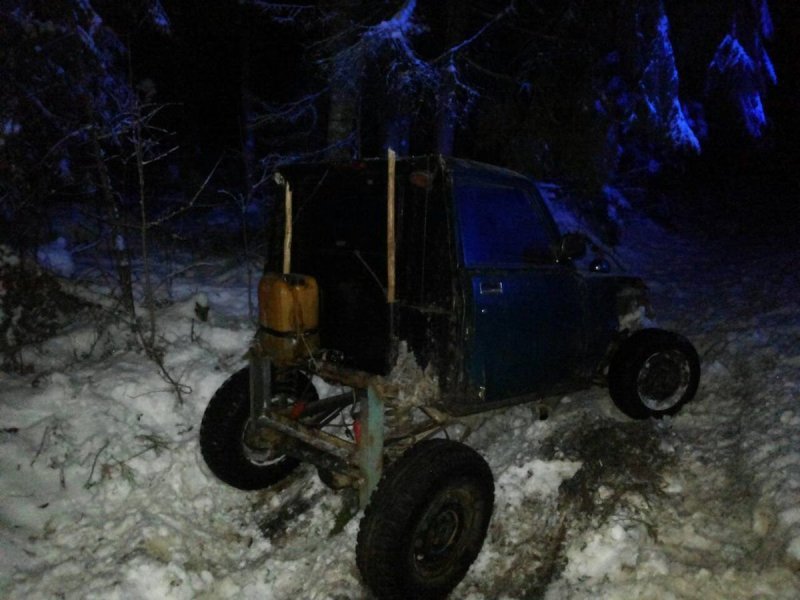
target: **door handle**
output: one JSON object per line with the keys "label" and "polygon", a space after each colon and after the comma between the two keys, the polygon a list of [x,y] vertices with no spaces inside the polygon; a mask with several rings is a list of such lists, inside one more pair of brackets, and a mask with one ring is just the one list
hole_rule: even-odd
{"label": "door handle", "polygon": [[503,294],[503,286],[502,282],[480,282],[479,287],[480,295],[499,294]]}

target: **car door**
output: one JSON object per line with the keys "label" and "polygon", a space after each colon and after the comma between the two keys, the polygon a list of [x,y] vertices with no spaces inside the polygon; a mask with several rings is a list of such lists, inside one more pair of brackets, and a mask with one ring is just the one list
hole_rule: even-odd
{"label": "car door", "polygon": [[462,266],[465,274],[468,302],[466,336],[466,368],[473,385],[483,389],[485,402],[496,402],[531,393],[543,392],[570,378],[578,363],[585,343],[582,281],[571,265],[560,264],[555,261],[554,246],[558,239],[557,230],[533,186],[508,185],[467,182],[455,186]]}

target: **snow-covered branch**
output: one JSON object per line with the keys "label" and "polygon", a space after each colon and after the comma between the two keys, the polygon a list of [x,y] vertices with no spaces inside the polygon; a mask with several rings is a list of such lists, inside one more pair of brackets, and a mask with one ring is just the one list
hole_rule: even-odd
{"label": "snow-covered branch", "polygon": [[738,15],[733,20],[730,31],[720,43],[708,68],[710,86],[726,88],[737,105],[744,121],[745,128],[754,137],[761,137],[767,124],[767,119],[763,100],[768,84],[776,85],[777,81],[776,71],[764,45],[764,41],[773,35],[773,25],[766,0],[753,3],[755,27],[741,32]]}
{"label": "snow-covered branch", "polygon": [[657,130],[663,131],[671,143],[678,148],[687,148],[696,152],[700,152],[700,143],[686,116],[679,98],[679,77],[669,33],[669,20],[661,4],[654,32],[651,38],[647,52],[647,64],[642,75],[640,86],[649,119]]}

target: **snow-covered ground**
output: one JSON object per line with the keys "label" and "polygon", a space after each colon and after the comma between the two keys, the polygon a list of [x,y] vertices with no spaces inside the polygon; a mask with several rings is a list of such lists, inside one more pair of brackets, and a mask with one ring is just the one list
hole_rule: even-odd
{"label": "snow-covered ground", "polygon": [[[472,600],[546,598],[748,599],[800,597],[800,275],[800,249],[797,244],[709,243],[700,235],[677,237],[644,220],[629,222],[619,259],[647,277],[661,325],[684,333],[696,344],[704,364],[699,396],[676,417],[657,422],[633,422],[620,415],[600,388],[562,398],[544,421],[527,405],[492,414],[468,441],[489,460],[496,482],[496,506],[484,550],[452,597]],[[276,489],[246,493],[222,485],[204,467],[196,440],[203,410],[214,390],[239,367],[252,332],[244,274],[219,262],[185,272],[172,285],[177,301],[158,314],[168,368],[185,387],[182,405],[149,360],[112,327],[83,323],[25,352],[25,360],[36,369],[28,375],[0,374],[0,594],[9,598],[182,598],[337,599],[367,598],[354,563],[358,516],[340,527],[347,501],[324,487],[312,468],[303,468]],[[210,321],[201,323],[193,310],[204,294],[210,306]]]}

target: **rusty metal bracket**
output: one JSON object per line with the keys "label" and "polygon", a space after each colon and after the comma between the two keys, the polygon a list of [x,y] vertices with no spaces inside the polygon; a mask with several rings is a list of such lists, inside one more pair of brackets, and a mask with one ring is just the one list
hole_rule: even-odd
{"label": "rusty metal bracket", "polygon": [[328,453],[345,462],[349,462],[352,458],[355,445],[351,442],[346,441],[320,430],[310,428],[295,421],[279,415],[261,416],[257,422],[258,427],[264,426],[296,439],[322,452]]}
{"label": "rusty metal bracket", "polygon": [[272,393],[272,365],[269,357],[251,349],[248,356],[249,360],[250,420],[251,418],[251,423],[255,423],[266,414]]}
{"label": "rusty metal bracket", "polygon": [[[296,455],[323,468],[333,469],[345,473],[356,466],[358,475],[354,471],[350,471],[352,477],[358,482],[360,507],[366,506],[382,475],[385,439],[386,401],[394,389],[380,378],[361,372],[335,368],[319,369],[339,382],[353,387],[368,390],[359,401],[360,434],[355,442],[349,441],[270,410],[272,383],[272,361],[268,354],[252,349],[249,356],[250,366],[250,417],[257,430],[271,430],[299,443],[287,449],[287,453]],[[350,402],[352,392],[320,401],[319,411]]]}

